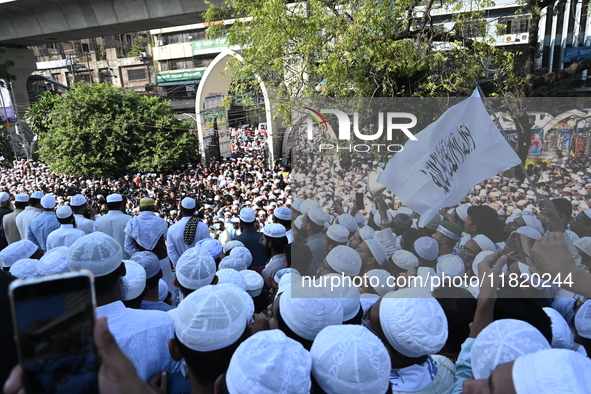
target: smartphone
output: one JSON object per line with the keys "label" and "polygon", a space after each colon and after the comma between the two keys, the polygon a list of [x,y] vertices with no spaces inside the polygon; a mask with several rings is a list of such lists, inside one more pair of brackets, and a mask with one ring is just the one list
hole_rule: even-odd
{"label": "smartphone", "polygon": [[359,192],[357,192],[356,195],[356,206],[357,210],[361,210],[365,209],[364,200],[364,194]]}
{"label": "smartphone", "polygon": [[531,257],[531,250],[534,244],[537,240],[536,239],[523,234],[517,232],[513,232],[508,239],[506,244],[503,250],[503,254],[510,258],[523,263],[529,266],[535,265],[535,263]]}
{"label": "smartphone", "polygon": [[16,336],[19,360],[24,372],[24,384],[26,393],[98,393],[98,360],[93,338],[95,315],[95,301],[92,272],[82,271],[22,280],[14,280],[9,287],[9,295]]}

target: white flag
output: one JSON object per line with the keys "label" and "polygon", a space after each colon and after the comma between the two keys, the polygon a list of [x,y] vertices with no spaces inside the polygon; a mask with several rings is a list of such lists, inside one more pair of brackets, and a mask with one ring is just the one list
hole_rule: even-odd
{"label": "white flag", "polygon": [[421,215],[419,225],[423,228],[442,208],[457,204],[466,196],[474,185],[511,167],[520,164],[521,160],[504,138],[485,108],[476,89],[471,97],[448,109],[440,118],[416,135],[417,140],[409,140],[402,151],[394,155],[376,180],[391,191],[407,206]]}

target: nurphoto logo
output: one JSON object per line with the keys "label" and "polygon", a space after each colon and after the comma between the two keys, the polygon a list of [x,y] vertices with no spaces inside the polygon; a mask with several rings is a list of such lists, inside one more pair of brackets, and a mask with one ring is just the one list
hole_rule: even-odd
{"label": "nurphoto logo", "polygon": [[[306,120],[308,140],[313,140],[313,135],[314,123],[316,123],[319,129],[327,132],[335,139],[342,141],[352,141],[351,129],[353,129],[354,137],[363,141],[374,141],[380,139],[385,131],[387,140],[392,141],[394,131],[401,131],[411,140],[418,140],[409,130],[417,124],[417,119],[415,115],[407,112],[378,112],[377,120],[378,126],[374,134],[366,134],[361,132],[369,131],[373,131],[368,129],[360,129],[359,124],[359,112],[353,112],[353,122],[346,112],[334,109],[322,109],[318,111],[308,107],[304,107],[305,112],[308,116]],[[337,145],[330,143],[319,144],[319,151],[342,150],[360,152],[368,152],[373,149],[379,152],[386,151],[394,153],[399,152],[403,150],[403,145],[399,144],[392,144],[376,143],[370,144],[366,143],[362,144]],[[338,136],[334,130],[322,114],[331,114],[335,115],[338,121]],[[400,120],[410,120],[404,123],[399,123]]]}

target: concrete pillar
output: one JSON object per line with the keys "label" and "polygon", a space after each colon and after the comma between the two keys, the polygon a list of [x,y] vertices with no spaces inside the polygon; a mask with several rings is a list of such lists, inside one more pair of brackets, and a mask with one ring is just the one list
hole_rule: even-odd
{"label": "concrete pillar", "polygon": [[36,63],[34,55],[34,51],[26,48],[6,47],[6,50],[0,59],[0,63],[6,60],[11,60],[15,63],[13,67],[9,68],[8,72],[17,78],[11,82],[16,102],[16,108],[19,113],[19,117],[21,117],[26,108],[30,106],[27,90],[27,80],[32,73],[37,70]]}

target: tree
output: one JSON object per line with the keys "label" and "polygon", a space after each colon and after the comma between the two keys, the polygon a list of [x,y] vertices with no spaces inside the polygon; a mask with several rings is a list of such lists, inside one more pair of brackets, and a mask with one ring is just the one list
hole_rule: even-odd
{"label": "tree", "polygon": [[[211,4],[204,17],[212,25],[207,32],[213,35],[225,28],[222,24],[212,23],[226,17],[238,19],[227,31],[228,44],[240,47],[244,62],[235,61],[230,64],[235,92],[243,94],[255,88],[258,80],[251,77],[255,75],[270,86],[281,113],[289,113],[290,101],[295,97],[319,97],[465,96],[473,91],[476,82],[480,82],[490,94],[524,98],[542,92],[541,88],[568,78],[581,71],[591,67],[591,58],[575,63],[558,72],[535,69],[535,58],[539,53],[538,38],[539,22],[543,11],[552,6],[558,8],[565,5],[563,0],[525,0],[521,11],[532,15],[527,47],[524,54],[496,45],[485,17],[485,8],[495,5],[491,0],[460,1],[456,0],[313,0],[292,4],[279,0],[226,0],[227,9],[218,9]],[[530,126],[526,111],[526,101],[520,100],[509,105],[519,132],[519,155],[525,160],[530,139]]]}
{"label": "tree", "polygon": [[195,141],[192,133],[186,123],[175,119],[169,104],[153,96],[141,96],[106,83],[90,84],[80,82],[61,96],[44,95],[40,102],[29,109],[26,118],[31,128],[39,134],[39,153],[42,160],[47,163],[52,171],[82,176],[108,176],[131,172],[159,171],[176,166],[190,158],[195,152]]}

